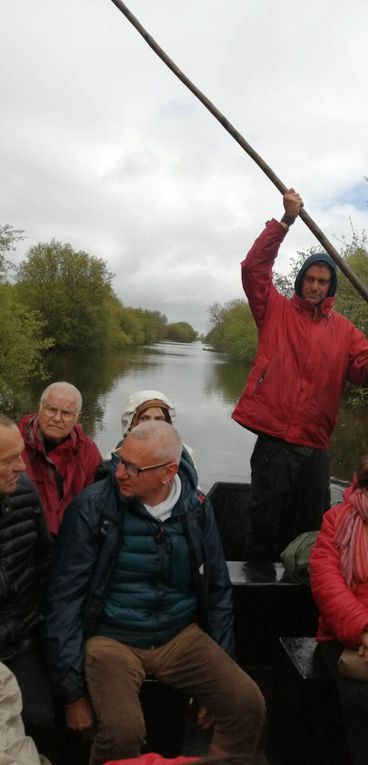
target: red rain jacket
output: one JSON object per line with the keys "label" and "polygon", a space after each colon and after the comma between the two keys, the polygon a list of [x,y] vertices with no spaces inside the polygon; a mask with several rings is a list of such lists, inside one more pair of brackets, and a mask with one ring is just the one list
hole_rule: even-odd
{"label": "red rain jacket", "polygon": [[[35,485],[43,505],[49,530],[53,534],[57,534],[66,508],[77,494],[94,481],[96,472],[101,462],[101,454],[92,439],[85,435],[82,428],[79,424],[75,425],[67,438],[46,454],[39,434],[38,423],[38,416],[34,414],[24,416],[18,426],[25,443],[25,449],[22,455],[26,465],[26,471]],[[56,467],[63,479],[63,497],[60,498],[55,474]]]}
{"label": "red rain jacket", "polygon": [[187,763],[198,762],[202,757],[195,757],[179,756],[175,758],[167,758],[155,753],[148,753],[137,757],[117,760],[111,760],[103,764],[106,765],[184,765]]}
{"label": "red rain jacket", "polygon": [[249,375],[246,387],[232,415],[238,423],[257,433],[263,433],[292,443],[320,449],[327,449],[336,423],[338,408],[346,379],[358,384],[368,384],[368,340],[349,320],[332,309],[334,298],[326,297],[319,306],[320,316],[312,304],[295,294],[292,299],[281,296],[272,283],[272,268],[286,231],[277,221],[271,220],[242,263],[242,282],[257,327],[259,337],[257,353]]}
{"label": "red rain jacket", "polygon": [[[347,646],[355,647],[360,644],[363,632],[368,630],[368,582],[356,585],[353,592],[347,585],[341,573],[340,566],[340,552],[333,542],[335,530],[335,521],[342,508],[341,504],[335,506],[328,511],[324,513],[322,527],[310,557],[310,577],[312,592],[320,613],[317,640],[323,642],[333,640],[337,640]],[[347,502],[353,487],[349,487],[344,493],[344,502]]]}

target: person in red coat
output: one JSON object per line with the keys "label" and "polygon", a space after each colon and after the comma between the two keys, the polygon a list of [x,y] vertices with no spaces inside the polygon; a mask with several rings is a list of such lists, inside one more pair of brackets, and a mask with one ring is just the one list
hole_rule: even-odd
{"label": "person in red coat", "polygon": [[338,660],[344,647],[355,648],[368,664],[368,454],[361,459],[352,485],[345,491],[343,504],[336,505],[324,514],[322,527],[310,557],[310,576],[313,595],[320,613],[317,637],[320,655],[330,670],[337,685],[341,701],[344,725],[353,765],[366,765],[368,757],[368,682],[349,679],[341,676],[338,670]]}
{"label": "person in red coat", "polygon": [[79,390],[68,382],[55,382],[48,386],[41,395],[38,413],[27,414],[21,421],[18,426],[25,443],[23,458],[26,465],[26,470],[36,487],[43,505],[49,530],[53,535],[57,534],[66,508],[78,493],[94,481],[96,472],[101,462],[101,455],[94,441],[86,435],[78,421],[82,406],[82,397]]}
{"label": "person in red coat", "polygon": [[319,529],[323,513],[329,506],[329,447],[331,434],[335,426],[340,400],[346,379],[363,385],[368,383],[368,340],[348,319],[332,309],[337,285],[336,267],[333,260],[324,252],[315,253],[305,261],[295,281],[295,293],[291,299],[279,293],[272,282],[272,270],[279,248],[290,226],[298,216],[302,203],[301,196],[291,189],[284,196],[285,214],[280,222],[271,219],[241,265],[243,285],[258,331],[258,348],[245,389],[232,415],[237,422],[258,435],[251,461],[252,479],[252,496],[250,508],[252,529],[245,558],[269,560],[277,559],[283,548],[297,535],[306,531]]}

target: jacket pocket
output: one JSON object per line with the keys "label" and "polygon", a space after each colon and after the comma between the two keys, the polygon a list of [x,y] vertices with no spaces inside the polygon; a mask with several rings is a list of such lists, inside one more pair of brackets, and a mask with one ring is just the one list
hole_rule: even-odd
{"label": "jacket pocket", "polygon": [[256,393],[257,391],[262,385],[266,376],[267,366],[261,368],[259,367],[254,367],[249,376],[248,381],[248,393],[251,394]]}

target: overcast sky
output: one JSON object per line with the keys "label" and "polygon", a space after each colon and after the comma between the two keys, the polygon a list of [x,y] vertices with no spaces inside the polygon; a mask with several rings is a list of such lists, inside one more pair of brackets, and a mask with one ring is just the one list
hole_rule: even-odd
{"label": "overcast sky", "polygon": [[[1,119],[0,128],[1,206],[0,221],[26,230],[27,240],[15,253],[19,261],[29,246],[53,237],[106,260],[114,274],[114,289],[125,305],[161,310],[172,321],[187,320],[199,331],[206,330],[208,305],[242,296],[239,263],[268,218],[281,216],[281,195],[242,149],[158,58],[110,0],[2,0],[0,14]],[[333,242],[351,233],[349,218],[358,232],[367,224],[368,185],[363,178],[368,172],[367,32],[368,8],[367,0],[310,0],[306,3],[271,0],[128,0],[128,7],[177,64],[220,109],[288,186],[294,185],[304,198],[306,209]],[[286,237],[277,268],[286,272],[291,254],[314,243],[312,235],[300,220]]]}

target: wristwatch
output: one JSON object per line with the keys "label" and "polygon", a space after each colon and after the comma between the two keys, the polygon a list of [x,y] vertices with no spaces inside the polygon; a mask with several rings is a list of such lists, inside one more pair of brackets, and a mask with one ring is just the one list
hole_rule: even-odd
{"label": "wristwatch", "polygon": [[294,216],[289,215],[286,213],[282,216],[281,222],[284,223],[289,227],[294,224],[294,223],[296,219]]}

